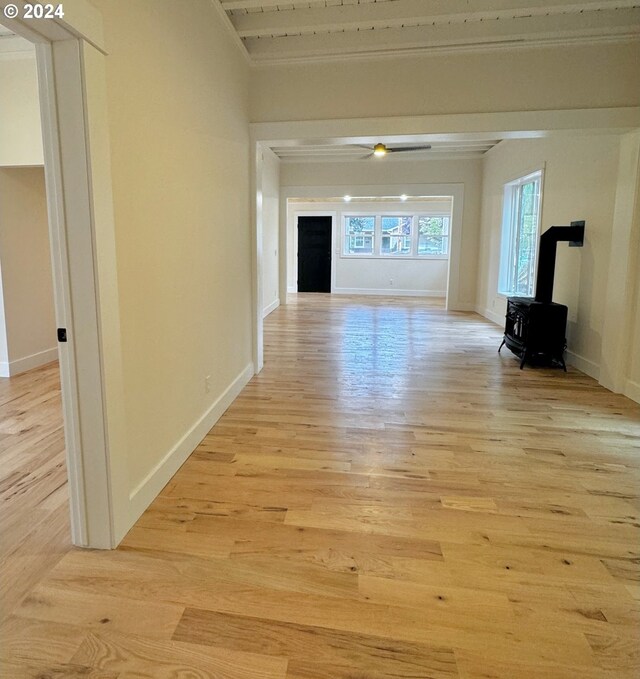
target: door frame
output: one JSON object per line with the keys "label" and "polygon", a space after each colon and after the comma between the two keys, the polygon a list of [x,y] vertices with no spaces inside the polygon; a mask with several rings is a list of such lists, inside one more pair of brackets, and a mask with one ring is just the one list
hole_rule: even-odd
{"label": "door frame", "polygon": [[298,267],[298,221],[299,217],[331,217],[331,261],[330,284],[330,294],[334,294],[336,275],[336,234],[337,212],[328,210],[310,211],[295,211],[292,213],[293,237],[292,249],[293,255],[293,275],[296,282],[295,291],[290,291],[287,287],[287,292],[293,292],[297,293]]}
{"label": "door frame", "polygon": [[[67,342],[58,344],[71,517],[71,540],[75,546],[107,549],[115,547],[129,528],[131,518],[126,461],[120,328],[106,95],[106,71],[102,19],[98,10],[84,0],[72,0],[64,3],[65,19],[45,20],[2,19],[2,23],[17,34],[35,44],[38,75],[56,319],[57,326],[67,329]],[[0,0],[0,13],[9,2]]]}

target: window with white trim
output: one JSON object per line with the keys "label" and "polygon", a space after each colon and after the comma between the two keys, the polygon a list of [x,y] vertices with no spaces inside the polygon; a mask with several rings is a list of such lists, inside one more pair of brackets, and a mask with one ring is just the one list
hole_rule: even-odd
{"label": "window with white trim", "polygon": [[347,216],[345,219],[345,242],[344,253],[351,255],[369,255],[373,254],[374,250],[375,224],[376,220],[374,216]]}
{"label": "window with white trim", "polygon": [[451,218],[450,214],[357,214],[343,215],[343,256],[383,257],[448,258],[449,248]]}
{"label": "window with white trim", "polygon": [[418,217],[418,255],[448,255],[448,248],[450,224],[450,216],[438,215],[423,215]]}
{"label": "window with white trim", "polygon": [[508,295],[532,297],[534,293],[539,236],[542,175],[542,171],[537,171],[504,185],[504,196],[501,252],[499,278],[499,292]]}
{"label": "window with white trim", "polygon": [[410,216],[381,216],[381,255],[412,255],[412,250],[413,218]]}

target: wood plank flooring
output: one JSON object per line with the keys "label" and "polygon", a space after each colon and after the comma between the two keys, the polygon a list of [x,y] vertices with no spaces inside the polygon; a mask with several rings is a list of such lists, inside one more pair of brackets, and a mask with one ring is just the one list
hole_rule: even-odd
{"label": "wood plank flooring", "polygon": [[265,320],[266,364],[114,552],[68,551],[31,590],[0,628],[0,675],[18,679],[50,677],[188,679],[627,679],[639,677],[640,565],[640,406],[610,392],[576,370],[518,369],[518,361],[506,352],[499,357],[500,329],[473,314],[446,312],[433,300],[299,295]]}
{"label": "wood plank flooring", "polygon": [[48,572],[71,547],[67,483],[58,364],[56,362],[11,378],[0,378],[0,620],[9,614],[34,585]]}

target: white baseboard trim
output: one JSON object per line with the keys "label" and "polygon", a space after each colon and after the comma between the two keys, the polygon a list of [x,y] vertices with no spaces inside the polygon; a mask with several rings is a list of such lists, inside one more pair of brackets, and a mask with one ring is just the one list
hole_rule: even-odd
{"label": "white baseboard trim", "polygon": [[566,362],[592,378],[599,380],[600,372],[600,365],[584,357],[569,350],[566,350]]}
{"label": "white baseboard trim", "polygon": [[625,385],[624,391],[624,395],[633,400],[640,403],[640,383],[627,379]]}
{"label": "white baseboard trim", "polygon": [[475,310],[478,314],[484,317],[494,323],[504,328],[505,319],[503,315],[498,314],[486,308],[476,307]]}
{"label": "white baseboard trim", "polygon": [[278,298],[266,307],[264,308],[263,313],[263,318],[267,317],[267,316],[277,308],[279,307],[280,303],[280,299]]}
{"label": "white baseboard trim", "polygon": [[134,524],[186,460],[235,399],[254,374],[254,365],[250,362],[216,400],[192,426],[177,443],[136,487],[130,492],[130,525]]}
{"label": "white baseboard trim", "polygon": [[24,357],[8,362],[0,362],[0,377],[8,377],[16,375],[52,362],[58,359],[58,348],[55,347]]}
{"label": "white baseboard trim", "polygon": [[350,288],[336,288],[331,291],[335,294],[356,295],[398,296],[425,297],[437,297],[442,298],[446,297],[446,291],[426,290],[394,289]]}

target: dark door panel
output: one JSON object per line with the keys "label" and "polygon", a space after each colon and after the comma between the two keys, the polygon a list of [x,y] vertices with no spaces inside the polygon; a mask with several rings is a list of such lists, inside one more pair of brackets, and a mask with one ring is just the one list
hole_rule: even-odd
{"label": "dark door panel", "polygon": [[298,217],[298,292],[331,292],[331,217],[321,216],[317,217]]}

